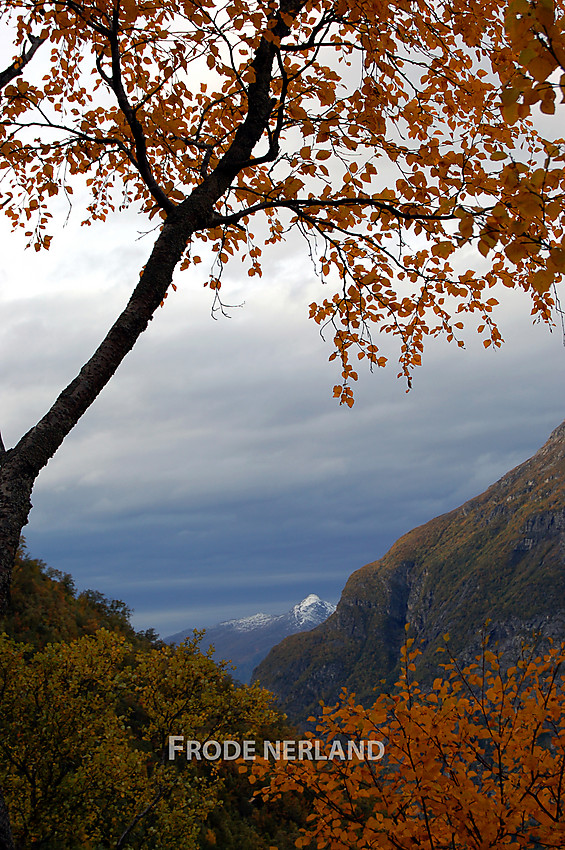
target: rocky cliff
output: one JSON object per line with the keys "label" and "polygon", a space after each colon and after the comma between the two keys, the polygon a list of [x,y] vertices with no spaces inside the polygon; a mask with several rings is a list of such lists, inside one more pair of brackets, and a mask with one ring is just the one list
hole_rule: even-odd
{"label": "rocky cliff", "polygon": [[565,422],[554,431],[545,445],[531,458],[505,475],[487,490],[460,507],[417,528],[400,538],[384,557],[359,569],[350,577],[334,614],[323,624],[309,633],[293,635],[274,647],[253,676],[277,694],[283,709],[294,719],[302,720],[317,709],[319,699],[335,703],[342,685],[356,692],[362,702],[371,702],[376,688],[393,686],[399,672],[399,652],[407,622],[423,651],[417,674],[424,683],[437,675],[437,649],[445,632],[449,632],[452,652],[466,660],[479,649],[481,629],[488,618],[490,640],[506,651],[517,651],[523,638],[541,630],[544,635],[565,639]]}

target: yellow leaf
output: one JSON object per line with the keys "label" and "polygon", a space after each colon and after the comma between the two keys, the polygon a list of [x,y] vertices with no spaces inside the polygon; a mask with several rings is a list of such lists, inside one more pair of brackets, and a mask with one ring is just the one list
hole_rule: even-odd
{"label": "yellow leaf", "polygon": [[538,56],[527,65],[527,70],[537,82],[544,82],[558,66],[556,61],[549,53],[545,53],[541,56]]}
{"label": "yellow leaf", "polygon": [[557,270],[561,272],[565,271],[565,250],[560,247],[554,247],[550,249],[549,257],[549,261],[552,266]]}
{"label": "yellow leaf", "polygon": [[443,258],[447,258],[455,250],[455,246],[449,241],[443,241],[436,244],[432,246],[431,252],[433,256],[437,256]]}
{"label": "yellow leaf", "polygon": [[518,120],[519,116],[518,103],[514,103],[507,106],[503,106],[501,110],[504,120],[510,125],[512,125]]}
{"label": "yellow leaf", "polygon": [[459,231],[460,236],[464,239],[468,239],[472,237],[473,233],[474,225],[474,218],[471,214],[464,211],[460,211],[462,212],[457,216],[460,218]]}
{"label": "yellow leaf", "polygon": [[481,238],[479,241],[478,245],[478,249],[481,254],[485,257],[487,256],[491,246],[490,247],[484,239],[485,238]]}

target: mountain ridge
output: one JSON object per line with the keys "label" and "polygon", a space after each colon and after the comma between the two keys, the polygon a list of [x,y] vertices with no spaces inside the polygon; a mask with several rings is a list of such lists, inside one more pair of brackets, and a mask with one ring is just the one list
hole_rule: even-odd
{"label": "mountain ridge", "polygon": [[534,456],[515,467],[484,491],[453,510],[420,525],[398,539],[383,557],[358,569],[349,577],[336,610],[327,621],[306,635],[294,635],[272,649],[253,676],[276,693],[283,710],[299,721],[316,710],[319,699],[335,703],[342,685],[356,692],[361,702],[372,702],[375,687],[392,688],[399,671],[399,654],[407,622],[422,651],[416,674],[424,683],[437,675],[437,649],[447,631],[454,654],[469,659],[480,646],[480,627],[490,617],[488,629],[491,641],[500,641],[503,650],[516,649],[521,638],[542,627],[547,636],[565,637],[565,422],[560,424]]}
{"label": "mountain ridge", "polygon": [[[261,612],[246,617],[226,620],[206,630],[202,646],[210,644],[214,647],[215,658],[229,660],[235,665],[234,676],[243,682],[248,682],[255,667],[276,643],[281,641],[284,637],[313,628],[321,623],[334,611],[336,606],[319,598],[316,594],[310,594],[286,612],[278,615],[268,615]],[[176,633],[164,639],[166,643],[179,643],[187,637],[192,637],[193,629],[187,629]]]}

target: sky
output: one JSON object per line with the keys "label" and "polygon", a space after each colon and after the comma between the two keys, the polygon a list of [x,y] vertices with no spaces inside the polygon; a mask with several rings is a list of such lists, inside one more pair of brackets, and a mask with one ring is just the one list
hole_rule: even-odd
{"label": "sky", "polygon": [[[339,369],[327,360],[332,350],[308,315],[308,303],[322,295],[300,244],[291,242],[270,256],[262,279],[246,277],[237,263],[227,267],[222,292],[232,317],[212,319],[210,293],[192,270],[176,278],[178,285],[111,382],[41,474],[32,497],[33,507],[25,534],[30,554],[73,576],[78,589],[93,588],[132,607],[135,628],[153,628],[162,635],[259,612],[282,613],[311,592],[336,603],[350,573],[381,556],[400,535],[472,497],[536,451],[565,416],[563,389],[565,354],[561,333],[531,323],[527,297],[504,289],[499,319],[506,342],[502,350],[485,350],[472,333],[464,351],[439,340],[429,344],[409,394],[394,365],[373,372],[361,369],[354,408],[341,407],[331,394]],[[125,302],[152,244],[152,236],[138,237],[142,222],[133,213],[82,229],[74,218],[56,233],[50,253],[24,251],[22,238],[0,221],[0,383],[3,391],[0,426],[6,447],[12,445],[37,420],[94,349]]]}
{"label": "sky", "polygon": [[[132,607],[135,628],[153,628],[162,635],[259,612],[281,613],[312,592],[335,604],[351,572],[382,555],[400,535],[472,497],[535,452],[564,417],[565,350],[561,333],[531,323],[528,297],[503,289],[497,317],[506,341],[502,350],[485,350],[469,329],[464,351],[439,339],[429,343],[409,394],[397,374],[389,338],[380,341],[392,364],[372,374],[361,367],[354,408],[341,407],[331,395],[340,367],[327,361],[332,349],[308,316],[309,303],[325,296],[310,267],[303,244],[291,240],[267,255],[262,278],[249,278],[237,261],[226,266],[222,292],[231,317],[211,318],[211,295],[203,286],[206,264],[177,277],[177,286],[110,383],[41,474],[32,495],[33,509],[24,532],[30,554],[73,576],[78,589],[93,588]],[[8,448],[31,428],[91,354],[127,301],[156,236],[139,234],[148,224],[131,211],[82,229],[79,203],[65,226],[57,224],[50,252],[25,251],[23,238],[0,219],[0,431]],[[62,223],[69,212],[61,201],[54,220]],[[41,55],[33,71],[42,74]]]}

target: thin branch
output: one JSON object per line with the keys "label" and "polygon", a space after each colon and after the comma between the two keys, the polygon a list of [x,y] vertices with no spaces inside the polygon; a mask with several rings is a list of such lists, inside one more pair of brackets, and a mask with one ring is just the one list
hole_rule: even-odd
{"label": "thin branch", "polygon": [[157,794],[151,802],[147,805],[145,809],[133,818],[133,819],[122,834],[116,844],[116,850],[124,846],[124,841],[139,822],[149,813],[151,809],[155,807],[162,797],[164,793],[164,789],[160,788]]}
{"label": "thin branch", "polygon": [[[131,130],[135,147],[135,157],[129,157],[135,165],[147,187],[160,208],[170,213],[176,208],[176,204],[171,200],[155,180],[147,155],[147,145],[143,129],[137,118],[136,112],[129,101],[123,86],[121,72],[121,57],[118,36],[118,30],[117,9],[115,11],[113,29],[109,37],[111,52],[112,74],[111,78],[103,75],[104,79],[115,93],[120,108]],[[97,59],[97,65],[101,64]]]}
{"label": "thin branch", "polygon": [[390,214],[395,217],[408,221],[449,221],[458,217],[453,213],[445,214],[413,212],[399,208],[390,203],[376,198],[363,197],[355,198],[340,198],[327,200],[321,199],[296,199],[264,201],[239,212],[226,216],[217,216],[215,220],[216,224],[235,224],[246,216],[251,215],[262,210],[282,208],[287,208],[297,213],[304,208],[329,208],[341,206],[369,206]]}
{"label": "thin branch", "polygon": [[86,17],[84,14],[84,8],[80,6],[80,4],[76,3],[72,0],[66,0],[66,5],[75,12],[78,18],[84,22],[89,27],[99,34],[109,38],[111,30],[100,23],[95,22],[92,17]]}
{"label": "thin branch", "polygon": [[[290,45],[281,45],[280,48],[282,52],[302,52],[320,45],[325,46],[336,47],[332,41],[325,42],[324,38],[327,34],[332,24],[337,22],[338,18],[332,14],[324,13],[321,19],[314,26],[307,41]],[[324,36],[320,38],[319,37],[323,30]]]}

